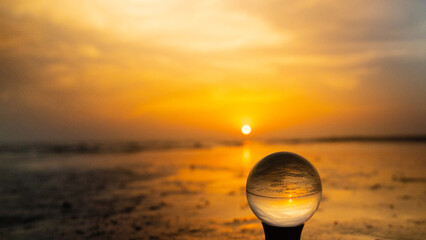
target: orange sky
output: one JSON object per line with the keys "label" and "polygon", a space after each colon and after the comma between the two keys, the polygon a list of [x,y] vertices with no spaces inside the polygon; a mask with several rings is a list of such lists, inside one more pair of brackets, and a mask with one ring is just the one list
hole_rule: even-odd
{"label": "orange sky", "polygon": [[251,124],[253,136],[261,138],[277,137],[281,138],[357,134],[379,134],[426,133],[426,14],[426,4],[422,1],[313,1],[171,0],[167,1],[153,0],[96,1],[78,0],[63,1],[51,0],[37,1],[5,0],[0,3],[0,133],[0,140],[153,139],[211,138],[224,139],[240,137],[242,124]]}

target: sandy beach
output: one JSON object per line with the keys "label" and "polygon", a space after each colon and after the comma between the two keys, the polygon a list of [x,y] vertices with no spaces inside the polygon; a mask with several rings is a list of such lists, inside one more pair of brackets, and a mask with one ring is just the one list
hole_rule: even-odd
{"label": "sandy beach", "polygon": [[256,142],[244,142],[243,144],[147,150],[133,153],[59,154],[0,154],[0,239],[263,239],[263,232],[261,224],[248,207],[245,190],[246,178],[253,165],[264,156],[277,151],[291,151],[302,155],[314,164],[322,178],[323,198],[316,214],[306,223],[301,239],[351,239],[355,240],[368,239],[423,239],[426,234],[426,145],[422,143],[323,143],[301,144],[267,144]]}

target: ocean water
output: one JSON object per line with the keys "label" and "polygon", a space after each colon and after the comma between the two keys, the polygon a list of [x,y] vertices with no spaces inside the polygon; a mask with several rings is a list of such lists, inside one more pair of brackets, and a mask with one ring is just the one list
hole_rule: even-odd
{"label": "ocean water", "polygon": [[0,151],[0,239],[263,239],[262,225],[252,212],[247,202],[245,186],[248,174],[255,163],[268,154],[279,151],[294,152],[306,158],[315,166],[322,180],[322,200],[316,213],[306,222],[301,239],[424,239],[426,232],[426,144],[422,142],[338,142],[293,144],[280,142],[266,143],[248,141],[240,143],[215,144],[199,142],[183,143],[156,143],[155,148],[148,144],[121,145],[113,148],[104,144],[101,148],[95,144],[68,145],[52,148],[48,146],[23,148],[14,145],[14,150]]}

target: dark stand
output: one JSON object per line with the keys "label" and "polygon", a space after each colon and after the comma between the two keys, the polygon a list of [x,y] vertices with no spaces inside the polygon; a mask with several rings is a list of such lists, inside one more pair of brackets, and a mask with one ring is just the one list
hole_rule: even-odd
{"label": "dark stand", "polygon": [[304,224],[298,225],[300,226],[290,227],[280,227],[272,226],[262,222],[262,223],[264,230],[265,236],[265,240],[300,240],[302,230],[304,226]]}

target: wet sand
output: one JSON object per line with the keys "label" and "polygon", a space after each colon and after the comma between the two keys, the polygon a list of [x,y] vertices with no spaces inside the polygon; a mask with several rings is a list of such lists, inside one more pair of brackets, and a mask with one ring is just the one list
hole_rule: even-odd
{"label": "wet sand", "polygon": [[245,194],[246,178],[252,166],[264,156],[277,151],[290,151],[300,154],[313,163],[322,178],[323,198],[317,213],[306,223],[301,239],[355,239],[424,239],[426,232],[426,143],[355,143],[265,144],[246,141],[242,146],[220,146],[205,148],[154,149],[142,152],[90,154],[31,154],[0,154],[0,239],[263,239],[263,232],[261,224],[249,209]]}

